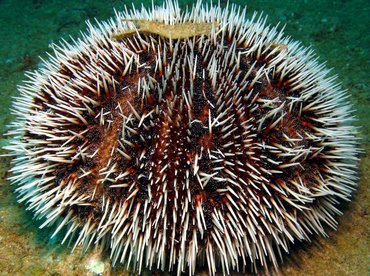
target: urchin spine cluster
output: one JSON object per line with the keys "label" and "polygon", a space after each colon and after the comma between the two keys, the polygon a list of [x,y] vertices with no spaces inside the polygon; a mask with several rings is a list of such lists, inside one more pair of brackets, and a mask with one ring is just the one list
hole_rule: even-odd
{"label": "urchin spine cluster", "polygon": [[[309,50],[283,36],[275,27],[266,26],[263,17],[245,20],[245,13],[236,6],[224,9],[196,4],[190,12],[181,13],[177,2],[167,2],[164,6],[118,13],[115,19],[93,27],[72,45],[66,42],[52,46],[55,52],[40,70],[28,74],[29,79],[20,89],[21,95],[15,102],[13,111],[17,118],[11,126],[12,143],[7,148],[14,157],[11,181],[20,197],[43,223],[41,227],[57,225],[53,237],[65,226],[66,232],[63,242],[76,233],[75,246],[98,244],[110,250],[113,263],[124,262],[141,272],[143,267],[194,272],[197,266],[206,264],[211,275],[220,269],[225,273],[250,266],[257,270],[257,262],[266,267],[268,259],[277,267],[277,256],[296,240],[309,240],[312,233],[325,235],[324,224],[336,229],[335,215],[341,213],[336,207],[339,199],[348,200],[356,185],[357,145],[350,107],[346,101],[347,96]],[[112,36],[135,29],[135,25],[127,19],[150,21],[173,25],[189,22],[215,24],[209,34],[174,40],[155,34],[139,32],[116,41]]]}

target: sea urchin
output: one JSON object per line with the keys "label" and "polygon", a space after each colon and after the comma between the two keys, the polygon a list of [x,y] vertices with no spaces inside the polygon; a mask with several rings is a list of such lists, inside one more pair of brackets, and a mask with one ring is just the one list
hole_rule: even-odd
{"label": "sea urchin", "polygon": [[196,266],[207,265],[210,274],[220,271],[242,270],[272,263],[276,266],[281,251],[289,252],[289,244],[297,240],[309,240],[312,234],[324,234],[325,225],[336,228],[335,216],[341,213],[336,207],[340,199],[348,200],[355,186],[358,149],[355,129],[350,123],[353,117],[346,95],[310,51],[286,37],[274,27],[266,26],[262,17],[245,20],[245,12],[234,6],[224,9],[197,3],[189,12],[181,13],[177,3],[169,1],[164,6],[118,13],[115,19],[89,27],[89,32],[71,44],[65,42],[52,46],[54,52],[38,71],[32,72],[20,90],[21,95],[16,99],[13,110],[17,118],[10,127],[11,143],[7,148],[14,157],[10,180],[16,187],[20,202],[26,202],[37,218],[45,219],[42,227],[56,225],[55,235],[64,227],[65,236],[63,242],[74,235],[75,246],[97,244],[109,251],[113,264],[123,261],[139,271],[146,267],[194,274]]}

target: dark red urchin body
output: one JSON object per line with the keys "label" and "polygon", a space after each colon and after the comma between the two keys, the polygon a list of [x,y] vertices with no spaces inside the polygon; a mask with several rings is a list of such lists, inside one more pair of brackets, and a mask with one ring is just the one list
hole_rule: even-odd
{"label": "dark red urchin body", "polygon": [[[312,233],[324,234],[323,223],[336,228],[335,215],[341,213],[335,206],[340,198],[348,199],[356,184],[357,145],[355,128],[346,123],[352,121],[350,107],[343,99],[347,96],[327,75],[327,70],[312,59],[312,55],[297,43],[285,38],[273,28],[266,27],[261,19],[256,22],[244,20],[244,12],[228,11],[217,7],[205,8],[198,4],[190,13],[181,16],[176,3],[167,3],[163,9],[117,14],[118,23],[111,21],[90,29],[90,33],[73,45],[56,46],[55,54],[45,68],[35,72],[21,89],[22,96],[15,102],[15,113],[19,116],[10,134],[14,136],[10,149],[15,157],[12,180],[17,186],[21,201],[26,201],[37,216],[45,218],[44,225],[58,224],[55,234],[64,226],[68,227],[65,240],[74,232],[78,233],[76,243],[87,247],[94,242],[110,248],[113,262],[131,262],[138,270],[155,265],[163,269],[194,272],[197,262],[206,263],[212,275],[219,265],[224,273],[258,262],[265,266],[268,258],[276,266],[276,254],[282,249],[288,252],[289,243],[295,240],[308,240]],[[213,24],[210,33],[191,35],[186,38],[172,39],[153,31],[133,33],[134,23],[121,20],[129,18],[163,24]],[[119,40],[111,38],[126,32]]]}

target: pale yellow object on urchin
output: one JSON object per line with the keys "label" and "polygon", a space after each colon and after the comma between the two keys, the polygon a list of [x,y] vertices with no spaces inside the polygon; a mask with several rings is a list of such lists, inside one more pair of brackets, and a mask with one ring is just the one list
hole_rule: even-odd
{"label": "pale yellow object on urchin", "polygon": [[163,6],[117,13],[116,18],[90,27],[88,32],[72,44],[64,42],[53,46],[54,52],[39,70],[29,73],[12,110],[17,117],[10,127],[11,143],[7,148],[14,157],[10,180],[14,186],[20,202],[25,202],[38,219],[43,219],[42,227],[51,226],[55,228],[54,236],[64,228],[64,241],[72,237],[75,244],[87,248],[96,243],[109,252],[113,264],[124,263],[140,273],[144,268],[194,273],[197,267],[207,266],[210,274],[259,269],[271,265],[278,266],[278,258],[297,240],[309,240],[312,235],[325,235],[325,226],[336,228],[336,216],[341,213],[336,207],[339,201],[349,199],[357,181],[358,146],[355,127],[351,126],[352,112],[345,93],[323,65],[318,64],[313,52],[286,37],[275,27],[266,26],[264,18],[245,19],[245,11],[233,5],[225,9],[198,3],[187,12],[181,12],[177,2],[168,1]]}

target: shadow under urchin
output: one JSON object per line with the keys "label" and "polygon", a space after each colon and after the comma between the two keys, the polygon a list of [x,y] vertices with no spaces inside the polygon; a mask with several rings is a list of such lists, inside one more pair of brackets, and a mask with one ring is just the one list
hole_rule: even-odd
{"label": "shadow under urchin", "polygon": [[28,80],[19,88],[21,95],[15,100],[13,111],[17,118],[10,126],[11,144],[6,147],[14,157],[10,180],[15,187],[20,202],[25,202],[38,219],[43,219],[42,227],[54,225],[56,235],[62,228],[66,229],[63,242],[75,235],[74,244],[88,247],[98,244],[109,253],[112,263],[132,264],[131,269],[140,272],[143,268],[195,273],[195,268],[206,265],[211,275],[221,271],[226,274],[247,269],[258,270],[261,266],[278,265],[278,260],[294,241],[309,241],[313,235],[325,235],[325,227],[337,228],[335,217],[342,212],[336,207],[341,200],[349,200],[357,181],[358,152],[357,131],[351,124],[353,116],[346,94],[312,52],[265,23],[265,19],[255,15],[249,20],[245,20],[245,11],[233,5],[228,9],[197,3],[189,12],[181,13],[176,2],[167,1],[163,6],[118,12],[114,19],[89,27],[88,32],[72,44],[64,42],[52,46],[54,52],[38,71],[28,73]]}

